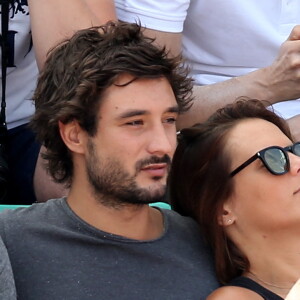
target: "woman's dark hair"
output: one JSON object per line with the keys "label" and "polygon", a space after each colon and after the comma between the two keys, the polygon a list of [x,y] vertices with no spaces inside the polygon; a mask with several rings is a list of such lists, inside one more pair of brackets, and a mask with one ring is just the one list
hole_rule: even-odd
{"label": "woman's dark hair", "polygon": [[179,109],[179,113],[186,111],[191,106],[192,94],[192,81],[187,75],[187,70],[182,64],[180,57],[169,58],[165,50],[155,46],[152,39],[145,37],[139,25],[122,22],[110,22],[105,25],[78,31],[74,36],[63,42],[51,51],[39,78],[36,90],[33,98],[36,106],[36,112],[31,122],[31,126],[36,133],[39,141],[46,146],[47,150],[43,157],[48,161],[48,170],[56,182],[70,184],[73,173],[73,165],[70,153],[60,136],[57,122],[67,123],[76,120],[79,124],[90,136],[95,136],[97,129],[97,114],[105,91],[123,74],[128,74],[132,76],[133,80],[141,78],[153,78],[166,77],[174,93]]}
{"label": "woman's dark hair", "polygon": [[264,106],[261,101],[244,98],[215,112],[206,122],[181,131],[177,148],[173,160],[169,180],[169,191],[172,208],[181,214],[193,217],[200,225],[205,237],[212,248],[215,256],[215,265],[218,278],[223,285],[249,268],[249,261],[225,234],[223,227],[218,222],[218,218],[221,214],[224,202],[233,194],[234,182],[230,176],[231,156],[225,151],[226,141],[229,132],[243,120],[251,118],[263,119],[274,124],[288,137],[293,140],[286,122]]}

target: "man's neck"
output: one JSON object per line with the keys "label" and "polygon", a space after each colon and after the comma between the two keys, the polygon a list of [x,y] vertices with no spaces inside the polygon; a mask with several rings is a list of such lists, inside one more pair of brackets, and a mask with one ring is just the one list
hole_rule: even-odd
{"label": "man's neck", "polygon": [[82,219],[89,224],[102,231],[132,239],[139,240],[150,240],[155,239],[161,236],[164,230],[163,221],[163,216],[159,210],[152,208],[147,205],[123,205],[118,208],[104,205],[97,200],[91,195],[81,195],[74,193],[71,188],[67,201],[72,210]]}

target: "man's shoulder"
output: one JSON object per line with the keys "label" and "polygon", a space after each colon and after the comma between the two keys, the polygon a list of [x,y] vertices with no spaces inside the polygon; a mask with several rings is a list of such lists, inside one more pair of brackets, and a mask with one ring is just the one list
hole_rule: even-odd
{"label": "man's shoulder", "polygon": [[163,209],[160,211],[162,211],[165,217],[170,224],[172,226],[176,226],[177,230],[179,229],[184,230],[193,230],[193,232],[199,232],[199,227],[195,220],[194,220],[190,217],[181,215],[175,211],[170,209]]}
{"label": "man's shoulder", "polygon": [[19,206],[15,205],[12,210],[9,207],[9,205],[7,205],[7,209],[2,210],[0,213],[0,219],[4,217],[9,215],[12,216],[17,217],[27,216],[28,214],[32,214],[49,210],[62,204],[65,200],[65,198],[60,198],[58,199],[51,199],[45,202],[38,203],[34,203],[30,205],[26,206],[21,205]]}
{"label": "man's shoulder", "polygon": [[167,234],[172,235],[173,239],[180,240],[184,243],[186,243],[203,251],[211,254],[211,250],[202,232],[200,227],[196,221],[190,217],[186,216],[183,216],[176,212],[172,210],[163,210],[165,221],[165,226]]}
{"label": "man's shoulder", "polygon": [[36,203],[26,207],[21,207],[13,209],[6,209],[0,212],[0,233],[2,236],[4,231],[12,231],[10,230],[16,231],[24,229],[40,222],[44,222],[52,216],[55,216],[56,214],[61,208],[65,200],[63,198],[59,199],[53,199],[48,201],[44,203]]}
{"label": "man's shoulder", "polygon": [[[165,239],[166,243],[162,246],[168,253],[168,259],[175,261],[179,257],[181,261],[185,266],[192,265],[201,283],[201,289],[205,290],[206,289],[211,291],[217,287],[218,287],[218,283],[215,274],[213,259],[213,254],[208,244],[204,238],[200,228],[195,220],[189,217],[183,216],[172,210],[162,210],[165,216],[167,223]],[[172,249],[171,253],[168,249]]]}
{"label": "man's shoulder", "polygon": [[161,210],[164,215],[164,222],[166,235],[172,240],[180,241],[181,243],[185,243],[189,245],[198,249],[202,249],[204,251],[210,252],[209,247],[197,222],[193,219],[191,217],[183,216],[176,212],[172,210]]}

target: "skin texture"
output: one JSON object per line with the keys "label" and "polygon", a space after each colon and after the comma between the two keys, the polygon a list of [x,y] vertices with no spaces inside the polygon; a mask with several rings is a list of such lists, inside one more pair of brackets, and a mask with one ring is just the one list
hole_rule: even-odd
{"label": "skin texture", "polygon": [[[45,0],[28,0],[30,12],[33,42],[39,69],[42,69],[48,52],[52,48],[60,41],[72,35],[76,30],[102,24],[110,20],[116,20],[114,1],[110,0],[68,0],[64,1],[56,0],[49,1]],[[34,176],[34,185],[37,201],[42,202],[52,198],[57,198],[66,195],[69,191],[63,186],[55,183],[47,173],[43,165],[43,160],[39,154]],[[42,146],[40,154],[47,150]],[[47,34],[45,34],[45,28],[47,28]]]}
{"label": "skin texture", "polygon": [[[30,12],[32,30],[33,42],[36,54],[38,65],[40,69],[42,68],[46,58],[47,52],[60,41],[72,35],[76,30],[86,28],[103,24],[110,20],[116,20],[114,4],[113,0],[68,0],[64,1],[54,0],[51,1],[43,0],[38,1],[34,0],[28,0]],[[45,28],[47,28],[47,34],[45,34]]]}
{"label": "skin texture", "polygon": [[[178,119],[178,130],[206,120],[215,110],[229,103],[231,103],[237,98],[241,96],[258,99],[267,100],[270,104],[282,101],[300,98],[300,55],[299,51],[300,45],[300,25],[294,27],[287,40],[280,47],[277,57],[271,65],[247,74],[218,83],[205,86],[195,86],[194,89],[195,100],[192,109]],[[181,33],[170,33],[147,29],[146,34],[157,39],[158,45],[165,45],[170,51],[170,55],[176,55],[180,54],[181,48]],[[289,125],[296,140],[300,140],[300,116],[296,116],[288,120]]]}
{"label": "skin texture", "polygon": [[[160,236],[163,229],[161,213],[147,205],[135,205],[122,201],[115,195],[98,192],[91,183],[87,174],[87,164],[96,159],[98,162],[102,162],[105,170],[97,171],[109,173],[112,169],[110,162],[115,163],[122,172],[127,172],[138,188],[151,195],[158,193],[164,193],[169,166],[165,163],[153,163],[145,165],[140,168],[136,168],[138,161],[146,161],[154,157],[161,158],[167,155],[172,158],[176,145],[176,129],[175,122],[178,114],[176,100],[172,90],[166,79],[160,78],[158,79],[139,79],[123,87],[113,85],[107,89],[102,103],[99,110],[99,121],[97,133],[92,137],[88,136],[86,132],[82,130],[76,121],[65,124],[60,123],[60,133],[67,147],[71,150],[74,164],[74,174],[68,200],[69,205],[76,214],[90,224],[104,231],[141,240],[154,238]],[[128,75],[122,75],[117,83],[126,83],[132,78]],[[123,178],[118,178],[120,185],[124,184]],[[93,155],[89,143],[93,143]]]}
{"label": "skin texture", "polygon": [[208,300],[221,300],[219,299],[226,300],[238,299],[249,300],[262,300],[263,298],[259,295],[252,291],[244,288],[231,286],[225,286],[218,289],[211,294],[205,299]]}
{"label": "skin texture", "polygon": [[[219,217],[220,225],[224,227],[227,235],[249,259],[250,265],[250,271],[265,282],[286,287],[282,289],[267,285],[260,281],[257,282],[284,298],[293,284],[300,277],[299,242],[300,208],[299,204],[300,198],[300,157],[289,152],[290,168],[288,173],[278,176],[273,175],[263,166],[262,162],[258,159],[234,176],[234,192],[224,204],[222,213]],[[228,133],[225,149],[232,159],[232,170],[241,164],[258,151],[273,145],[284,147],[292,144],[291,140],[282,133],[278,127],[271,123],[260,119],[248,119],[240,122]],[[208,299],[228,299],[237,293],[245,299],[261,299],[244,289],[231,287],[221,289]],[[247,273],[245,275],[255,279],[251,274]]]}

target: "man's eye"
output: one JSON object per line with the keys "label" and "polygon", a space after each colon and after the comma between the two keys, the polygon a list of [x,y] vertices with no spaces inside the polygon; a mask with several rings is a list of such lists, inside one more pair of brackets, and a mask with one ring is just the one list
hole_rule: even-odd
{"label": "man's eye", "polygon": [[172,117],[168,118],[165,120],[165,124],[166,123],[172,124],[176,122],[176,118]]}
{"label": "man's eye", "polygon": [[143,125],[143,121],[141,120],[135,120],[133,121],[127,122],[126,125],[134,126]]}

